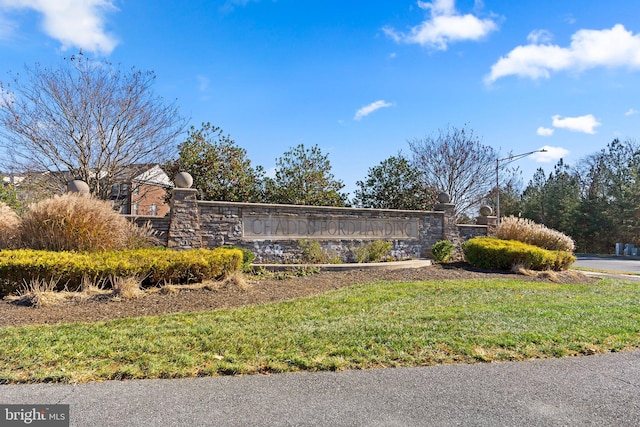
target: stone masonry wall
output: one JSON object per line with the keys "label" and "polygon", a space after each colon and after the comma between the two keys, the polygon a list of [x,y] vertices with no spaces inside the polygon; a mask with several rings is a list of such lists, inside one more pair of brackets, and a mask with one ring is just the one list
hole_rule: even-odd
{"label": "stone masonry wall", "polygon": [[154,237],[158,239],[158,243],[163,246],[167,246],[168,242],[168,237],[170,225],[170,217],[168,216],[161,217],[155,216],[140,216],[128,215],[127,217],[139,227],[150,227],[154,232]]}
{"label": "stone masonry wall", "polygon": [[256,255],[256,263],[292,263],[302,259],[301,240],[317,240],[325,252],[338,257],[344,262],[353,261],[353,250],[374,240],[387,240],[393,243],[391,255],[397,259],[428,257],[431,246],[442,237],[443,212],[431,212],[364,209],[220,202],[199,202],[202,243],[204,247],[217,247],[225,245],[232,245],[249,249]]}
{"label": "stone masonry wall", "polygon": [[432,245],[441,239],[449,240],[459,248],[462,242],[478,235],[487,235],[487,226],[458,226],[454,220],[454,205],[446,203],[436,205],[436,211],[415,211],[327,207],[200,201],[196,200],[196,190],[188,188],[174,188],[169,223],[166,229],[167,247],[181,250],[201,247],[212,248],[229,245],[249,249],[256,255],[255,263],[294,263],[303,261],[303,246],[305,241],[317,241],[329,258],[347,262],[354,261],[356,249],[376,240],[392,241],[391,257],[395,259],[429,258]]}
{"label": "stone masonry wall", "polygon": [[460,237],[460,241],[461,243],[475,237],[483,237],[488,235],[490,228],[485,225],[471,225],[464,224],[460,225],[457,225],[458,233]]}

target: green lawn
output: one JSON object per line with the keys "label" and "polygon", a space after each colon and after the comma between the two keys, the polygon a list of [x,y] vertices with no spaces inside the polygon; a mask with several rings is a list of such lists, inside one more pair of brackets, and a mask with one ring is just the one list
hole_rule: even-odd
{"label": "green lawn", "polygon": [[333,370],[515,360],[564,356],[640,348],[640,283],[605,279],[590,285],[550,284],[515,280],[446,282],[379,282],[342,289],[320,296],[258,306],[199,313],[117,320],[97,323],[0,328],[0,383],[47,382],[81,382],[129,378],[168,378],[272,372]]}

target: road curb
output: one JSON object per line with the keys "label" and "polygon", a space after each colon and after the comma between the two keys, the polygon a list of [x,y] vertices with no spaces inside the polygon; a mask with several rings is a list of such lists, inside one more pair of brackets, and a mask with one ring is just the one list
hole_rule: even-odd
{"label": "road curb", "polygon": [[414,260],[386,262],[372,263],[354,263],[332,264],[252,264],[252,268],[257,269],[264,269],[270,271],[293,271],[301,269],[317,269],[321,271],[339,271],[362,270],[387,270],[408,269],[421,268],[430,266],[434,263],[429,259],[418,259]]}

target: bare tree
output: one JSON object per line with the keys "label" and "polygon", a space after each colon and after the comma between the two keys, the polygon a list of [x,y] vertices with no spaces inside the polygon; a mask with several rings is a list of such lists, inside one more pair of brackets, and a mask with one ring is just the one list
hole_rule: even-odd
{"label": "bare tree", "polygon": [[25,74],[10,73],[11,79],[8,83],[0,82],[0,142],[0,147],[4,148],[6,156],[3,160],[19,170],[64,172],[51,175],[52,179],[66,180],[69,176],[88,182],[92,194],[102,198],[108,198],[110,188],[119,173],[128,165],[143,163],[162,163],[175,151],[175,139],[185,130],[186,120],[181,117],[174,103],[166,103],[151,91],[156,75],[150,71],[140,71],[134,68],[123,70],[120,65],[89,59],[81,53],[64,59],[58,69],[38,64],[25,68]]}
{"label": "bare tree", "polygon": [[432,188],[449,193],[452,203],[456,203],[456,214],[468,213],[474,207],[480,204],[495,186],[495,172],[497,154],[493,148],[482,144],[472,130],[465,127],[459,129],[449,125],[446,129],[440,129],[437,134],[420,139],[409,140],[409,144],[413,157],[413,164],[422,175],[425,187]]}

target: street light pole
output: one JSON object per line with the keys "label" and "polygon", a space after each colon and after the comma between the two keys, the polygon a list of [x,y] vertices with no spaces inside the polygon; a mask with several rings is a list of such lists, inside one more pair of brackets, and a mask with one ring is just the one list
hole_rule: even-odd
{"label": "street light pole", "polygon": [[533,151],[516,155],[509,156],[501,159],[496,158],[496,193],[497,191],[496,199],[496,221],[498,225],[500,222],[500,195],[499,178],[499,174],[500,162],[506,162],[503,164],[507,164],[521,159],[528,156],[536,153],[547,152],[545,148]]}

